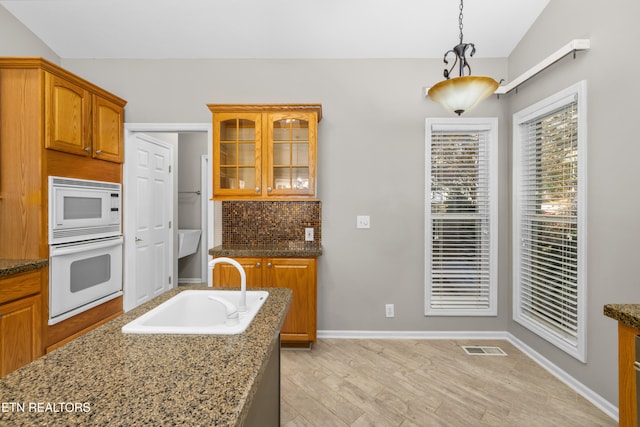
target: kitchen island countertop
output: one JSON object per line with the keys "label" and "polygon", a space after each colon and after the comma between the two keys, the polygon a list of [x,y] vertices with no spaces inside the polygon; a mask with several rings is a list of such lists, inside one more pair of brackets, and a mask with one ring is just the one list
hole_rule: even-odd
{"label": "kitchen island countertop", "polygon": [[122,334],[122,326],[185,289],[212,289],[201,286],[184,286],[167,292],[0,379],[0,425],[209,425],[237,425],[243,422],[259,385],[265,364],[273,351],[280,351],[277,342],[280,329],[292,297],[290,289],[267,289],[269,296],[245,333],[234,335],[154,335]]}
{"label": "kitchen island countertop", "polygon": [[628,326],[636,329],[640,329],[640,304],[608,304],[604,306],[604,315],[614,319]]}

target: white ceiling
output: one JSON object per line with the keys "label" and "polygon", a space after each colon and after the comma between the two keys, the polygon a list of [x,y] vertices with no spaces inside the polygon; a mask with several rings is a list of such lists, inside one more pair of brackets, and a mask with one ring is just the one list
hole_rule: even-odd
{"label": "white ceiling", "polygon": [[[0,0],[2,5],[62,58],[363,58],[439,58],[459,41],[458,17],[459,0]],[[507,57],[542,11],[550,0],[469,0],[464,5],[464,42],[476,44],[476,57]]]}

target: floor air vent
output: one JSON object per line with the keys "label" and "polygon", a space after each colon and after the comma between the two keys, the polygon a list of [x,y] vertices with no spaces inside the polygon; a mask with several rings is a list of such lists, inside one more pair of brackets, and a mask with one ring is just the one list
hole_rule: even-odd
{"label": "floor air vent", "polygon": [[501,348],[493,346],[461,346],[468,355],[475,355],[496,356],[508,356]]}

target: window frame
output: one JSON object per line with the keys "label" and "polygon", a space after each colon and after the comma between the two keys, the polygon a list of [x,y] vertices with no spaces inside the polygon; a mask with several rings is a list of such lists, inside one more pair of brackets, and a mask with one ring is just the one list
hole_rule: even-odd
{"label": "window frame", "polygon": [[[512,250],[513,276],[513,320],[583,363],[586,363],[586,348],[587,326],[586,320],[587,304],[587,278],[586,274],[587,240],[586,226],[587,218],[586,192],[587,188],[587,107],[586,102],[587,90],[586,81],[581,81],[518,112],[513,115],[513,232]],[[577,180],[576,213],[575,217],[577,233],[576,304],[576,332],[575,339],[570,339],[529,314],[523,306],[522,262],[523,258],[522,242],[524,235],[522,218],[523,214],[524,185],[523,168],[524,144],[528,142],[525,137],[525,129],[528,124],[545,117],[573,103],[575,101],[577,112]]]}
{"label": "window frame", "polygon": [[[425,266],[424,274],[425,296],[425,316],[497,316],[498,312],[497,302],[498,282],[498,150],[498,121],[497,117],[481,118],[468,118],[427,118],[425,125],[426,129],[425,142]],[[488,306],[481,308],[476,307],[456,308],[439,308],[431,307],[432,291],[431,282],[433,237],[431,203],[431,187],[432,183],[431,152],[432,138],[433,132],[487,132],[485,152],[488,163],[486,170],[488,207],[488,233],[489,238],[488,247],[488,272],[489,276],[488,283],[489,291]]]}

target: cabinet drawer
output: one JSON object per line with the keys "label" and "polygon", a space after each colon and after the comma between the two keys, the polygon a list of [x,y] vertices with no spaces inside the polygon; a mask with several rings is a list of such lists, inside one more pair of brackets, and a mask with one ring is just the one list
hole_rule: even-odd
{"label": "cabinet drawer", "polygon": [[40,276],[40,270],[35,270],[33,271],[19,274],[0,279],[0,304],[1,304],[31,295],[39,293],[41,289]]}

